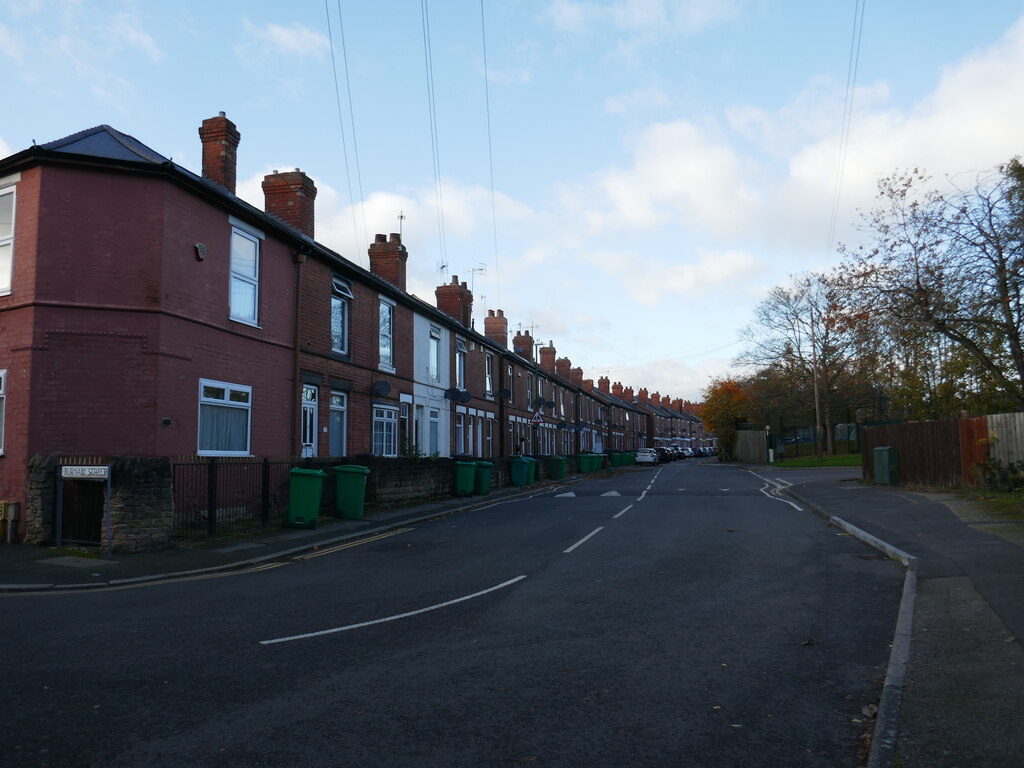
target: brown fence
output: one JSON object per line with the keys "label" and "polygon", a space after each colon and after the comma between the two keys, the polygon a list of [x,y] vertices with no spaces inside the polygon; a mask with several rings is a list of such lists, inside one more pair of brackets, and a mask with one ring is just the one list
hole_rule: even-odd
{"label": "brown fence", "polygon": [[933,487],[952,488],[978,483],[980,466],[991,458],[1006,464],[1024,462],[1024,412],[929,422],[916,422],[862,428],[861,436],[862,466],[865,480],[874,482],[874,449],[880,447],[894,447],[898,454],[900,483]]}

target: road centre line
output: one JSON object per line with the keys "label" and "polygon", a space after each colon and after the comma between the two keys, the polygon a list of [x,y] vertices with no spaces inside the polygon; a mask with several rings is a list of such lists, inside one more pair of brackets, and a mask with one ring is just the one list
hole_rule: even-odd
{"label": "road centre line", "polygon": [[258,641],[262,645],[268,645],[321,636],[365,627],[388,622],[421,614],[473,599],[512,585],[526,578],[526,575],[521,575],[503,583],[478,592],[438,604],[392,616],[360,623],[313,632],[267,640]]}
{"label": "road centre line", "polygon": [[603,529],[603,526],[596,529],[563,552],[565,554],[569,554]]}
{"label": "road centre line", "polygon": [[631,509],[632,509],[633,505],[629,505],[622,510],[620,512],[613,516],[613,519],[617,519]]}

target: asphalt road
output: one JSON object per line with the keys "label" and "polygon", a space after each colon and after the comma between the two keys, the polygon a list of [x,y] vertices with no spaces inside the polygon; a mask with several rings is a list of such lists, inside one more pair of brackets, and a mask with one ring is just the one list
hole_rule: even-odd
{"label": "asphalt road", "polygon": [[103,591],[0,596],[3,659],[4,766],[617,766],[858,766],[857,742],[884,676],[902,584],[902,568],[808,512],[761,492],[762,480],[738,468],[688,461],[586,481],[534,497],[418,524],[406,530],[254,572]]}

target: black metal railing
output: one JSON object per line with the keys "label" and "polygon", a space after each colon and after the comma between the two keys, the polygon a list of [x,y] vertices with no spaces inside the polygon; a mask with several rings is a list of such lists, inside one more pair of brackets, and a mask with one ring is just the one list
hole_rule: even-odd
{"label": "black metal railing", "polygon": [[[287,522],[290,470],[295,467],[326,470],[346,460],[335,458],[247,458],[191,457],[173,461],[174,519],[173,535],[177,538],[200,538],[256,531],[270,527],[281,527]],[[325,482],[321,505],[329,507],[333,505],[334,482]]]}

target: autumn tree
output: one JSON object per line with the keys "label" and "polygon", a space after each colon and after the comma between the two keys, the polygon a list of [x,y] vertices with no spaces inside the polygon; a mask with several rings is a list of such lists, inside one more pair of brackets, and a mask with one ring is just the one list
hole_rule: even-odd
{"label": "autumn tree", "polygon": [[731,461],[734,454],[737,435],[737,423],[745,420],[750,406],[750,398],[740,382],[734,379],[714,379],[705,390],[702,417],[706,428],[717,436],[719,461]]}
{"label": "autumn tree", "polygon": [[819,446],[827,445],[830,453],[834,452],[832,425],[836,422],[834,411],[846,403],[846,399],[855,388],[858,344],[864,344],[864,318],[849,306],[847,290],[831,277],[820,273],[809,273],[791,278],[790,285],[774,287],[754,311],[754,320],[740,333],[747,343],[745,350],[735,359],[736,364],[789,380],[790,391],[806,393],[816,417]]}
{"label": "autumn tree", "polygon": [[866,216],[862,229],[869,234],[872,244],[855,249],[842,248],[846,258],[842,279],[863,311],[881,315],[892,328],[903,329],[920,339],[932,334],[947,340],[957,349],[944,360],[933,360],[916,372],[937,373],[936,414],[949,408],[941,398],[971,402],[983,408],[1012,406],[1024,410],[1024,306],[1021,296],[1024,273],[1024,170],[1017,158],[990,173],[979,176],[971,187],[943,193],[930,188],[931,179],[917,170],[884,177],[878,184],[879,207]]}

